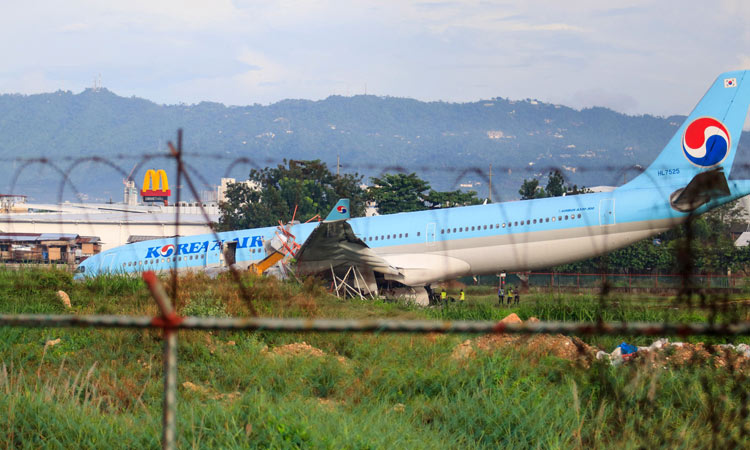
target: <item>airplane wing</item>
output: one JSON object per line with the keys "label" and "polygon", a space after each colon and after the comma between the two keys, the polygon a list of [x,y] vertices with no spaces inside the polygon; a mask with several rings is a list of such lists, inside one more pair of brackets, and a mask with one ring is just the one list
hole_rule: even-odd
{"label": "airplane wing", "polygon": [[315,273],[343,266],[356,265],[364,267],[368,267],[377,272],[392,275],[400,275],[399,271],[379,256],[360,239],[354,233],[350,225],[344,220],[332,222],[322,222],[311,234],[302,246],[296,256],[298,270],[303,273]]}
{"label": "airplane wing", "polygon": [[392,266],[377,254],[355,235],[351,227],[346,221],[349,217],[349,199],[341,199],[334,207],[326,219],[315,228],[296,254],[297,268],[301,273],[317,273],[341,266],[357,265],[363,267],[368,267],[377,272],[392,275],[400,275],[399,270]]}

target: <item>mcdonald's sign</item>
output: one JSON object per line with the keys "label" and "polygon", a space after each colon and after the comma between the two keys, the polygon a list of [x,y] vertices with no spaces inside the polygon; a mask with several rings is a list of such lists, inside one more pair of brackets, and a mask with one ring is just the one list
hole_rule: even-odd
{"label": "mcdonald's sign", "polygon": [[157,170],[149,169],[145,174],[141,192],[142,197],[144,202],[156,202],[163,201],[166,205],[167,199],[171,193],[169,189],[168,179],[165,170],[161,169]]}

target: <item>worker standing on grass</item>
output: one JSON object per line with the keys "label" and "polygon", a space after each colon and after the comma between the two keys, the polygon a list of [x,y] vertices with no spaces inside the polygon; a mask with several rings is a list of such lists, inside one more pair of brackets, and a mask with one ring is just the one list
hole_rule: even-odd
{"label": "worker standing on grass", "polygon": [[517,288],[513,287],[509,290],[508,295],[508,306],[511,306],[512,302],[514,298],[515,293],[517,292]]}
{"label": "worker standing on grass", "polygon": [[515,291],[514,300],[514,305],[519,305],[520,301],[520,295],[518,290],[516,287]]}
{"label": "worker standing on grass", "polygon": [[465,300],[465,294],[463,289],[460,290],[460,295],[459,299],[462,304]]}
{"label": "worker standing on grass", "polygon": [[447,294],[444,288],[441,291],[440,297],[442,303],[446,303],[447,299]]}
{"label": "worker standing on grass", "polygon": [[502,286],[500,286],[497,293],[498,297],[499,305],[502,306],[504,305],[505,294],[503,289]]}

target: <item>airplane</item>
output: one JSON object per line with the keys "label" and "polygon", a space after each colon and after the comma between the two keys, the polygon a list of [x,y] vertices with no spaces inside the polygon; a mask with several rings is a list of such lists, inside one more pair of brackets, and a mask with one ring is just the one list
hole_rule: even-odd
{"label": "airplane", "polygon": [[218,233],[184,237],[161,239],[130,244],[108,250],[85,260],[77,268],[75,278],[80,279],[106,273],[179,270],[203,270],[233,264],[242,269],[258,263],[289,240],[301,247],[294,253],[298,273],[341,273],[351,267],[357,267],[369,290],[388,285],[414,289],[419,303],[425,303],[433,283],[474,275],[494,275],[504,272],[533,270],[576,261],[603,254],[665,231],[686,221],[692,215],[698,215],[750,193],[750,180],[728,180],[750,101],[750,71],[735,71],[721,74],[650,166],[635,178],[613,191],[355,218],[350,218],[348,199],[340,200],[325,220],[320,222],[289,224],[281,234],[281,227],[268,227]]}

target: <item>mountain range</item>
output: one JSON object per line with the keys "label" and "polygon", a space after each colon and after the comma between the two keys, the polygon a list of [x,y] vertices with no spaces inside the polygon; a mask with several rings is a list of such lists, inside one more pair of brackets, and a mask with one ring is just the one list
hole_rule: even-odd
{"label": "mountain range", "polygon": [[[493,165],[493,199],[514,199],[524,178],[543,178],[553,167],[561,170],[570,185],[619,185],[653,160],[684,120],[684,116],[658,117],[649,115],[631,116],[598,107],[580,110],[530,99],[512,100],[501,97],[469,103],[424,102],[413,99],[364,95],[350,97],[332,96],[320,101],[286,100],[269,105],[231,106],[215,103],[162,105],[137,97],[122,97],[104,88],[89,89],[77,94],[67,91],[30,95],[8,94],[0,96],[0,163],[0,193],[27,194],[34,201],[76,200],[77,195],[90,201],[122,201],[122,179],[131,174],[139,187],[148,168],[166,168],[173,181],[175,162],[168,157],[166,142],[175,140],[178,127],[184,129],[185,162],[201,189],[218,183],[223,176],[245,179],[250,169],[278,164],[284,159],[322,159],[335,171],[338,156],[342,171],[364,174],[368,183],[369,177],[396,171],[415,172],[439,190],[472,189],[487,197],[489,165]],[[741,140],[736,162],[742,165],[750,161],[750,139]]]}

